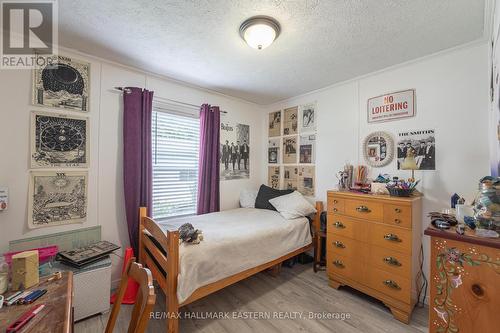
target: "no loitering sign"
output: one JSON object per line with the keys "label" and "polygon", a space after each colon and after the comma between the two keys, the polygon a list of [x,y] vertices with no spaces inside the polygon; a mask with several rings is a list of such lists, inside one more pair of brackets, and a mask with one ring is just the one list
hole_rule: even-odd
{"label": "no loitering sign", "polygon": [[410,89],[408,90],[400,91],[379,96],[368,99],[367,106],[367,115],[368,123],[395,120],[403,118],[412,117],[415,115],[415,89]]}

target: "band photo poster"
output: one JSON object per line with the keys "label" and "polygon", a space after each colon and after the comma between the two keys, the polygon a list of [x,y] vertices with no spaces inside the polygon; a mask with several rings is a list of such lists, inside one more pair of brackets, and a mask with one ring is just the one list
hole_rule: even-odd
{"label": "band photo poster", "polygon": [[281,135],[281,111],[274,111],[276,112],[271,112],[269,115],[269,120],[268,127],[269,137],[277,137]]}
{"label": "band photo poster", "polygon": [[66,56],[59,55],[54,57],[43,67],[38,67],[34,70],[33,79],[33,105],[69,109],[85,112],[89,112],[90,80],[90,63],[82,61]]}
{"label": "band photo poster", "polygon": [[268,186],[274,189],[280,189],[280,167],[278,166],[269,166],[268,169]]}
{"label": "band photo poster", "polygon": [[397,162],[398,170],[436,170],[435,138],[435,130],[431,129],[426,130],[418,130],[398,133],[397,152]]}
{"label": "band photo poster", "polygon": [[235,123],[221,119],[220,138],[220,180],[246,179],[250,178],[250,129],[249,125]]}

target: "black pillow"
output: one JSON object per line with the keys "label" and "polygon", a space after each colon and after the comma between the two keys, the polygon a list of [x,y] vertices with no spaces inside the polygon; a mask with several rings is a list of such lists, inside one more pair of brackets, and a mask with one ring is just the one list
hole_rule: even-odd
{"label": "black pillow", "polygon": [[276,211],[276,210],[273,205],[269,202],[269,200],[283,195],[289,194],[294,192],[294,190],[280,190],[274,189],[265,185],[261,185],[257,195],[255,204],[255,208],[263,209],[267,209]]}

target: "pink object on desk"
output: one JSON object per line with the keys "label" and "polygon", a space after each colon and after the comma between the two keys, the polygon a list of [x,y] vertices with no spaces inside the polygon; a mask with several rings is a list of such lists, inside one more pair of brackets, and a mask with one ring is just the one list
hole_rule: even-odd
{"label": "pink object on desk", "polygon": [[[57,255],[58,251],[58,246],[54,245],[55,246],[51,246],[26,250],[27,251],[37,250],[39,255],[39,262],[42,263],[46,261],[51,257],[55,257]],[[12,256],[18,253],[24,252],[26,251],[18,251],[14,252],[9,252],[4,254],[5,261],[6,261],[9,266],[11,265],[12,261]]]}

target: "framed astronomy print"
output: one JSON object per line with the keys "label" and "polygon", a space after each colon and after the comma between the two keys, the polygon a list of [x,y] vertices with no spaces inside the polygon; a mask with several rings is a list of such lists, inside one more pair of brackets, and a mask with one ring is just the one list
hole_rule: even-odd
{"label": "framed astronomy print", "polygon": [[81,117],[34,111],[31,114],[31,168],[38,168],[80,167],[85,168],[89,166],[89,119],[86,117]]}
{"label": "framed astronomy print", "polygon": [[281,135],[281,111],[270,112],[269,115],[268,136],[271,137],[276,137]]}
{"label": "framed astronomy print", "polygon": [[297,136],[292,136],[290,137],[283,137],[283,163],[286,164],[296,164],[297,162]]}
{"label": "framed astronomy print", "polygon": [[363,151],[364,158],[368,165],[374,167],[380,167],[388,165],[392,161],[394,153],[394,145],[393,140],[390,134],[386,132],[375,132],[368,135],[365,139],[362,147]]}
{"label": "framed astronomy print", "polygon": [[85,222],[87,214],[87,195],[88,173],[85,171],[33,171],[30,178],[29,193],[28,222],[29,228],[35,228],[58,225]]}
{"label": "framed astronomy print", "polygon": [[292,135],[297,134],[298,128],[298,107],[296,106],[294,107],[288,108],[284,110],[284,114],[283,135]]}
{"label": "framed astronomy print", "polygon": [[43,67],[39,67],[34,70],[33,81],[33,104],[37,106],[41,106],[70,109],[85,112],[89,112],[90,80],[90,63],[60,55],[52,57],[52,61]]}

